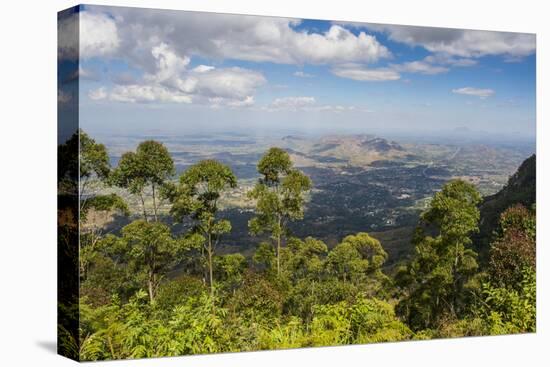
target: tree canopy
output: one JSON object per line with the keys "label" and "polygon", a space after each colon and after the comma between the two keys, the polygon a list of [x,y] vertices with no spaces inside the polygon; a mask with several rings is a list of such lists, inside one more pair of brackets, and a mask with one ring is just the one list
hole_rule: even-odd
{"label": "tree canopy", "polygon": [[150,188],[152,197],[152,205],[154,220],[158,221],[158,191],[175,173],[175,169],[173,161],[166,147],[161,143],[151,140],[139,144],[135,152],[127,152],[122,155],[118,164],[112,174],[111,181],[114,185],[127,189],[130,193],[138,196],[142,202],[143,219],[147,221],[148,217],[145,201],[145,190]]}
{"label": "tree canopy", "polygon": [[261,158],[257,166],[258,172],[261,176],[253,190],[249,191],[249,198],[255,201],[256,210],[256,216],[249,221],[249,228],[251,233],[257,235],[268,231],[275,243],[277,267],[277,274],[281,274],[281,252],[282,242],[288,234],[288,222],[302,219],[304,214],[305,194],[312,186],[311,179],[298,170],[294,169],[288,153],[279,148],[270,148],[266,154]]}
{"label": "tree canopy", "polygon": [[188,168],[180,177],[179,186],[171,188],[166,194],[170,199],[172,204],[171,213],[176,220],[180,222],[189,217],[193,222],[193,231],[203,236],[204,240],[203,250],[206,251],[206,261],[208,272],[208,279],[212,294],[214,293],[213,262],[213,257],[222,235],[231,231],[231,222],[217,217],[219,200],[223,191],[232,188],[236,187],[237,181],[236,177],[229,167],[214,160],[203,160]]}
{"label": "tree canopy", "polygon": [[[532,332],[536,330],[535,208],[513,205],[502,211],[493,233],[487,262],[478,261],[471,238],[479,229],[481,197],[474,185],[460,180],[450,180],[435,194],[421,214],[411,244],[415,253],[395,264],[389,260],[387,243],[374,233],[345,233],[335,239],[322,240],[314,235],[300,237],[291,231],[290,223],[300,221],[307,210],[307,195],[313,184],[308,176],[294,167],[290,155],[281,148],[270,148],[257,163],[258,179],[248,194],[251,205],[245,213],[250,219],[249,230],[257,244],[253,248],[224,242],[232,228],[231,217],[226,217],[227,199],[241,185],[231,167],[212,159],[200,161],[188,167],[176,179],[174,164],[167,149],[160,142],[148,141],[139,144],[135,152],[125,152],[114,171],[110,167],[106,148],[83,133],[81,159],[85,162],[80,172],[90,188],[96,183],[102,190],[84,195],[89,216],[80,218],[81,224],[93,217],[91,213],[118,210],[130,215],[115,231],[80,231],[80,304],[68,313],[78,312],[78,336],[61,329],[60,345],[84,360],[117,359],[350,344],[463,336]],[[142,204],[132,210],[123,198],[139,198]],[[114,195],[109,185],[116,185],[121,195]],[[168,204],[160,211],[162,199]]]}

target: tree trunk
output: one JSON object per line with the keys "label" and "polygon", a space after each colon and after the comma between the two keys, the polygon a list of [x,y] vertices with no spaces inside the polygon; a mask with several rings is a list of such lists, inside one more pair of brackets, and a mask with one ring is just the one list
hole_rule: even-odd
{"label": "tree trunk", "polygon": [[155,192],[155,186],[156,185],[152,184],[152,192],[153,204],[154,218],[155,222],[158,222],[157,211],[156,197]]}
{"label": "tree trunk", "polygon": [[154,290],[155,274],[151,271],[149,272],[148,287],[149,295],[150,299],[150,303],[152,304],[154,300]]}
{"label": "tree trunk", "polygon": [[214,294],[214,286],[213,275],[212,256],[212,239],[210,234],[209,233],[208,244],[208,256],[209,276],[209,280],[210,284],[211,296],[215,295]]}
{"label": "tree trunk", "polygon": [[145,204],[143,196],[143,192],[142,194],[141,191],[139,195],[141,200],[143,213],[144,219],[147,223],[148,222],[146,210]]}
{"label": "tree trunk", "polygon": [[459,254],[458,253],[459,242],[457,241],[455,244],[455,259],[454,264],[455,270],[458,265]]}
{"label": "tree trunk", "polygon": [[278,219],[277,238],[277,275],[279,278],[280,274],[280,260],[281,242],[281,230],[282,232],[281,223],[281,218],[279,215]]}
{"label": "tree trunk", "polygon": [[207,270],[204,262],[205,260],[205,247],[204,243],[201,247],[201,263],[202,269],[203,275],[202,273],[203,279],[202,277],[203,285],[206,285],[207,281]]}
{"label": "tree trunk", "polygon": [[278,234],[277,239],[277,275],[280,276],[280,254],[281,240],[281,236],[282,235]]}
{"label": "tree trunk", "polygon": [[458,290],[458,272],[457,272],[459,257],[459,244],[458,240],[455,244],[455,258],[454,265],[452,270],[453,276],[453,291],[451,309],[451,313],[456,316],[457,316],[458,306],[457,298]]}
{"label": "tree trunk", "polygon": [[[86,204],[87,200],[83,199],[85,194],[85,189],[88,182],[88,178],[86,176],[86,178],[80,187],[79,194],[80,212],[83,212]],[[79,183],[83,181],[82,180],[80,177],[79,182]]]}

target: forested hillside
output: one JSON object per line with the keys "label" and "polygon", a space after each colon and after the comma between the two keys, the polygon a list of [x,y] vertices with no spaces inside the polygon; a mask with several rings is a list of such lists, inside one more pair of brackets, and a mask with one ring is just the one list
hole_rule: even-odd
{"label": "forested hillside", "polygon": [[[299,238],[292,233],[291,224],[301,222],[307,210],[307,197],[313,186],[312,178],[295,166],[287,150],[276,147],[267,149],[256,165],[258,180],[246,194],[253,214],[248,224],[249,233],[257,241],[251,256],[240,253],[220,254],[219,249],[233,225],[220,209],[220,201],[228,190],[235,188],[238,179],[230,167],[215,159],[202,160],[177,175],[172,157],[163,144],[153,140],[142,141],[135,150],[124,153],[115,167],[111,167],[107,148],[80,131],[80,299],[80,324],[78,336],[62,329],[64,337],[62,348],[70,349],[84,360],[116,359],[366,343],[481,335],[534,332],[536,325],[534,156],[525,161],[506,187],[494,196],[483,198],[474,185],[459,179],[450,179],[434,196],[420,217],[412,243],[414,254],[391,269],[385,266],[388,256],[383,244],[366,230],[339,239],[337,245],[331,248],[314,236]],[[131,212],[125,200],[116,194],[103,194],[102,187],[117,187],[141,204],[139,213]],[[104,225],[115,216],[128,216],[128,224],[112,232]],[[480,261],[473,239],[487,241],[486,261]],[[172,228],[177,222],[186,229],[183,233],[175,233]],[[168,207],[169,222],[161,213],[161,207]]]}
{"label": "forested hillside", "polygon": [[496,194],[485,197],[480,206],[481,219],[479,225],[480,229],[479,233],[475,238],[476,245],[478,250],[484,259],[486,259],[489,251],[494,229],[497,228],[501,213],[507,208],[517,204],[521,204],[527,208],[535,209],[534,206],[536,202],[536,156],[533,155],[523,162],[515,174],[510,177],[505,187]]}

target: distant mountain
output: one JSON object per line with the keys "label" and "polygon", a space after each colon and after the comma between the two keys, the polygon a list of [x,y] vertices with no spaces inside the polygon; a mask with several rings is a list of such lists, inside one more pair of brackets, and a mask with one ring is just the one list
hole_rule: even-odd
{"label": "distant mountain", "polygon": [[296,140],[301,141],[306,140],[305,138],[300,136],[294,135],[287,135],[282,138],[283,141],[292,141]]}
{"label": "distant mountain", "polygon": [[347,161],[353,165],[368,165],[373,162],[379,160],[397,158],[405,155],[405,150],[401,145],[396,142],[370,135],[355,135],[353,136],[329,136],[321,139],[313,144],[307,153],[311,155],[330,157],[341,160]]}
{"label": "distant mountain", "polygon": [[396,142],[387,140],[382,138],[371,138],[373,139],[368,139],[362,142],[361,146],[371,150],[374,150],[380,152],[387,152],[392,150],[403,151],[405,149]]}
{"label": "distant mountain", "polygon": [[536,201],[536,156],[532,155],[522,163],[515,174],[510,177],[505,187],[495,194],[485,197],[479,208],[480,210],[480,233],[474,237],[474,243],[480,255],[482,261],[487,258],[488,253],[493,231],[497,228],[500,215],[506,209],[516,204],[522,204],[530,209]]}

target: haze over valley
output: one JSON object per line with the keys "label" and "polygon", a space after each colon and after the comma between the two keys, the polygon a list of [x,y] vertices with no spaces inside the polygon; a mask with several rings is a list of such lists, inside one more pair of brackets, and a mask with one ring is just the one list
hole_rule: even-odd
{"label": "haze over valley", "polygon": [[[500,190],[522,162],[534,152],[534,145],[528,141],[520,141],[513,145],[508,142],[490,142],[486,144],[466,139],[441,144],[409,141],[402,142],[368,134],[323,135],[302,133],[261,135],[241,132],[221,132],[223,133],[169,134],[96,135],[96,139],[106,145],[113,166],[117,165],[119,158],[124,152],[133,150],[141,141],[152,139],[164,143],[174,160],[177,176],[190,166],[204,159],[213,159],[228,165],[238,178],[238,186],[224,193],[221,201],[222,215],[230,220],[234,229],[225,236],[220,246],[221,253],[241,252],[251,255],[258,240],[249,234],[248,221],[252,217],[254,203],[246,197],[259,178],[256,165],[264,152],[274,146],[286,149],[295,166],[308,175],[313,183],[313,190],[308,194],[304,220],[290,225],[294,234],[300,237],[314,235],[333,247],[345,235],[366,230],[385,242],[390,257],[389,266],[412,250],[410,240],[420,214],[427,206],[431,197],[450,179],[459,178],[474,184],[483,195],[491,195]],[[128,201],[134,216],[140,215],[141,203],[120,189],[108,188],[105,192],[117,192]],[[186,225],[176,225],[175,231],[183,231]],[[162,211],[167,214],[170,205],[165,204]],[[130,218],[119,218],[121,222]]]}

